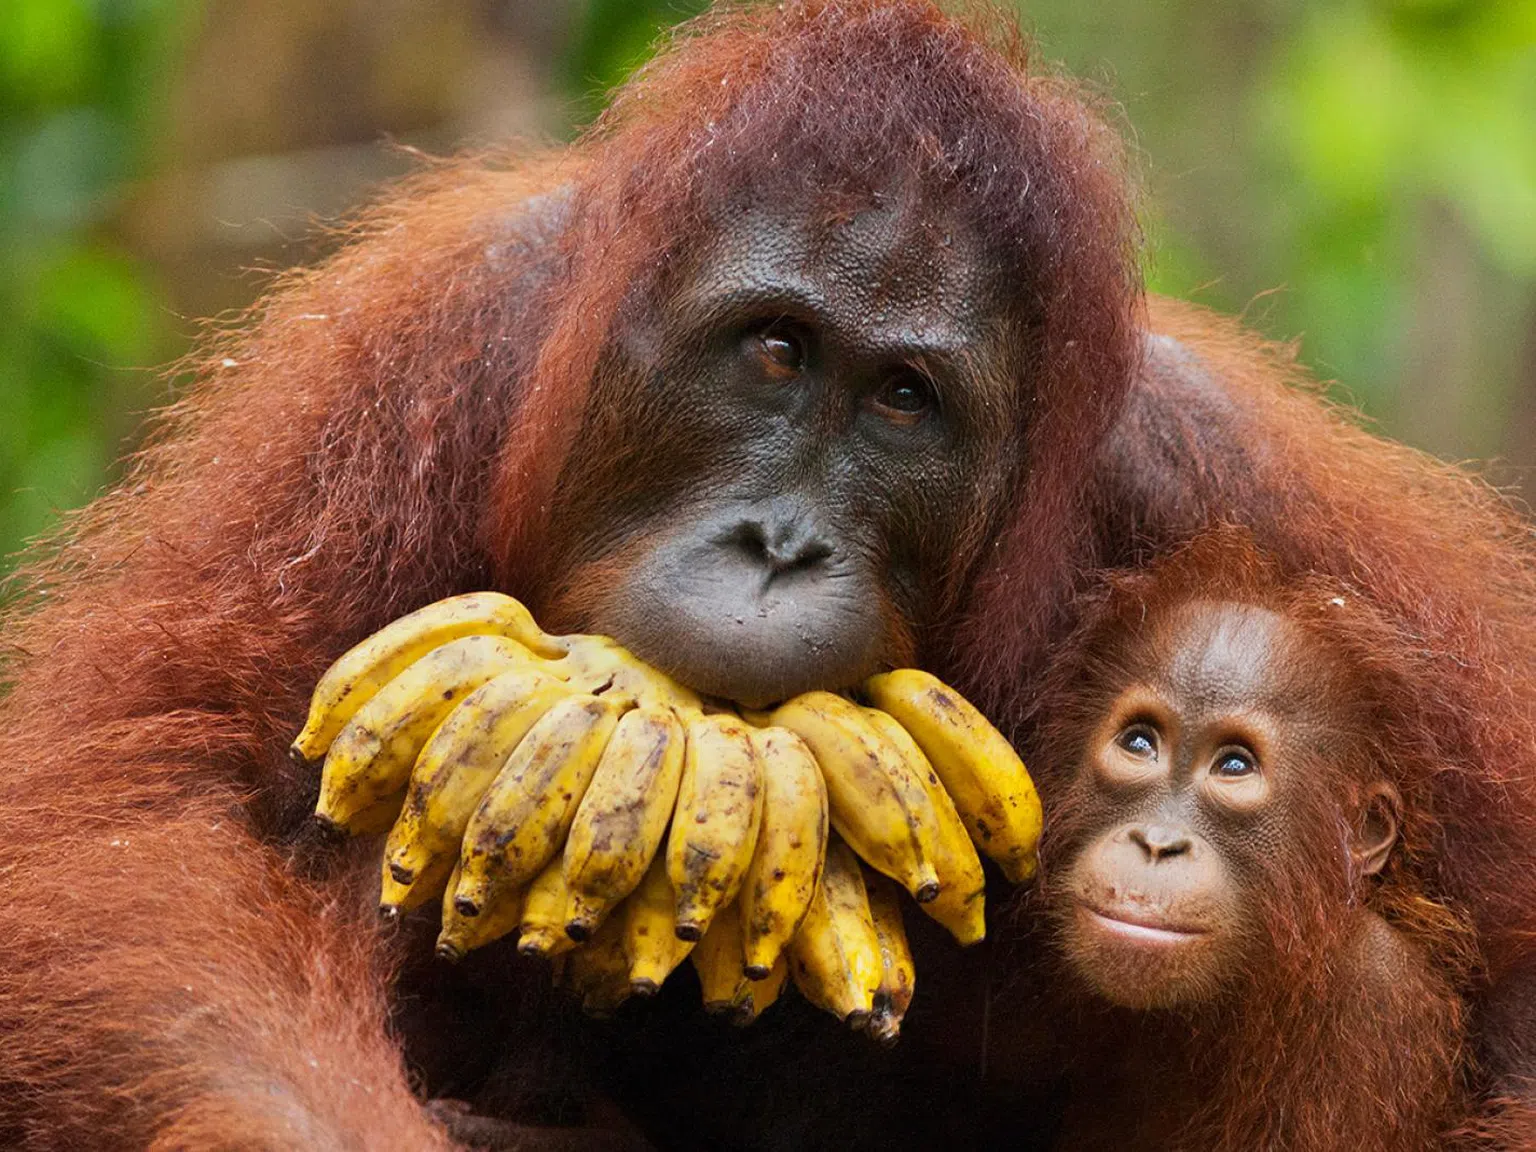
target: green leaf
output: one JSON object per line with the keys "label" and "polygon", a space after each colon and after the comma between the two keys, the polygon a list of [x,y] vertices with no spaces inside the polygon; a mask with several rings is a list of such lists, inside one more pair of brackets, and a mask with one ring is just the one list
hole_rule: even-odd
{"label": "green leaf", "polygon": [[0,106],[8,99],[18,105],[39,107],[76,99],[90,81],[96,32],[88,5],[82,0],[5,0],[0,5]]}
{"label": "green leaf", "polygon": [[33,319],[39,328],[80,355],[119,365],[138,364],[155,350],[155,333],[151,315],[153,304],[143,276],[133,261],[122,255],[98,249],[69,248],[41,271],[33,298]]}

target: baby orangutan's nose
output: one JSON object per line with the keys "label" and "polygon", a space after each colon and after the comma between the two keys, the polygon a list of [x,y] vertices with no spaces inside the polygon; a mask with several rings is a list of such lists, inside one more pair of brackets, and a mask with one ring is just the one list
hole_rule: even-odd
{"label": "baby orangutan's nose", "polygon": [[1188,854],[1192,847],[1192,840],[1184,830],[1160,824],[1140,824],[1129,826],[1124,835],[1142,850],[1149,862],[1154,864],[1166,859]]}

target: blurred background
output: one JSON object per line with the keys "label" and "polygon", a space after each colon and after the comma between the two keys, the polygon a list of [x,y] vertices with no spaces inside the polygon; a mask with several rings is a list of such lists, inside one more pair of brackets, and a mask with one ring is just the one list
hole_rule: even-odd
{"label": "blurred background", "polygon": [[[517,135],[565,139],[594,113],[605,91],[645,57],[659,31],[703,6],[679,0],[0,0],[0,558],[108,482],[144,411],[169,397],[177,381],[162,368],[187,350],[205,316],[230,316],[251,301],[274,270],[323,253],[314,225],[356,204],[374,184],[410,170],[412,149],[441,153]],[[1019,6],[1044,55],[1090,81],[1120,106],[1143,179],[1149,278],[1156,288],[1239,313],[1271,337],[1298,340],[1301,357],[1387,432],[1450,459],[1488,458],[1500,483],[1536,487],[1536,0],[1032,0]]]}

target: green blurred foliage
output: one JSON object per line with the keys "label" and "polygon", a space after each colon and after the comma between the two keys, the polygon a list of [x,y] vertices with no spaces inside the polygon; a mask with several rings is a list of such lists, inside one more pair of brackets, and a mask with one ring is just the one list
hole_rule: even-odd
{"label": "green blurred foliage", "polygon": [[1536,273],[1536,5],[1515,0],[1485,3],[1426,0],[1401,0],[1395,3],[1314,12],[1303,22],[1268,87],[1268,119],[1288,158],[1325,213],[1378,215],[1388,196],[1440,195],[1461,207],[1491,258],[1520,275]]}
{"label": "green blurred foliage", "polygon": [[166,81],[181,11],[173,0],[5,0],[0,5],[0,538],[0,556],[47,527],[58,510],[80,503],[99,488],[114,448],[106,442],[102,413],[117,379],[165,354],[164,322],[156,289],[145,269],[112,236],[111,219],[124,185],[139,172],[153,115]]}
{"label": "green blurred foliage", "polygon": [[587,0],[570,46],[564,68],[567,85],[581,100],[580,112],[588,119],[601,109],[606,93],[646,60],[669,28],[707,9],[707,0]]}
{"label": "green blurred foliage", "polygon": [[[1308,333],[1308,358],[1323,363],[1371,407],[1390,415],[1404,355],[1402,332],[1422,319],[1413,298],[1436,273],[1425,264],[1425,213],[1439,210],[1471,235],[1479,256],[1513,288],[1536,284],[1536,5],[1527,0],[1383,0],[1377,3],[1319,7],[1307,11],[1274,58],[1256,94],[1256,137],[1276,142],[1271,179],[1295,181],[1297,188],[1265,247],[1292,287],[1275,319],[1282,331]],[[1495,393],[1489,363],[1477,365],[1490,391],[1476,399],[1483,426],[1467,432],[1483,452],[1499,449],[1498,426],[1516,398]]]}

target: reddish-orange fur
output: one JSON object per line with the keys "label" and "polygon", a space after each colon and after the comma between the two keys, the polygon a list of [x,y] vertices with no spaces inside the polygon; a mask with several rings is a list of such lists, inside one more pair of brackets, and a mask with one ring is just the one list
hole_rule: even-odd
{"label": "reddish-orange fur", "polygon": [[[1536,861],[1536,567],[1531,524],[1485,485],[1464,471],[1374,436],[1315,396],[1286,350],[1265,346],[1235,324],[1186,306],[1158,300],[1153,307],[1153,330],[1174,337],[1199,358],[1203,375],[1219,383],[1220,397],[1178,384],[1194,400],[1161,408],[1155,434],[1143,429],[1136,437],[1172,462],[1151,467],[1191,472],[1188,498],[1167,514],[1147,513],[1150,504],[1124,500],[1145,478],[1119,476],[1104,488],[1123,502],[1102,515],[1124,552],[1136,555],[1133,536],[1148,542],[1184,534],[1193,525],[1227,521],[1244,525],[1289,576],[1314,571],[1337,578],[1371,601],[1418,649],[1426,669],[1425,729],[1439,732],[1443,755],[1432,780],[1444,841],[1437,859],[1440,887],[1460,900],[1478,923],[1494,980],[1529,958],[1536,931],[1536,903],[1530,881]],[[1147,465],[1121,456],[1114,471],[1141,472]],[[1145,394],[1155,398],[1166,385],[1153,370]],[[1124,510],[1140,506],[1139,521]]]}
{"label": "reddish-orange fur", "polygon": [[[1219,518],[1246,521],[1287,572],[1315,567],[1348,580],[1423,645],[1437,684],[1427,706],[1447,752],[1433,808],[1443,833],[1432,883],[1476,923],[1491,981],[1517,966],[1536,919],[1536,685],[1536,578],[1524,524],[1474,479],[1364,434],[1294,385],[1294,368],[1223,321],[1159,304],[1153,315],[1211,374],[1208,411],[1176,394],[1192,384],[1155,355],[1142,371],[1128,196],[1111,133],[1069,84],[1034,69],[1015,33],[987,18],[966,27],[922,0],[804,0],[713,15],[642,75],[587,138],[560,154],[446,164],[387,194],[324,265],[284,277],[242,330],[211,340],[189,394],[159,419],[126,480],[32,556],[7,630],[9,695],[0,706],[5,895],[0,911],[0,1142],[33,1147],[437,1147],[445,1142],[416,1105],[385,1022],[392,949],[371,918],[372,845],[315,878],[293,866],[293,844],[316,782],[283,756],[313,681],[339,651],[396,615],[447,593],[498,585],[541,606],[559,587],[537,564],[561,473],[580,478],[583,422],[624,410],[625,384],[604,369],[604,339],[658,299],[736,191],[799,196],[806,170],[826,176],[817,205],[830,226],[903,176],[933,202],[952,197],[1020,288],[1013,328],[1020,394],[1031,395],[1011,516],[972,529],[988,545],[979,571],[943,574],[952,618],[919,639],[917,654],[1028,741],[1035,682],[1082,573],[1101,562],[1136,563]],[[934,133],[966,141],[964,172],[945,164]],[[1269,460],[1232,467],[1235,444]]]}
{"label": "reddish-orange fur", "polygon": [[[1125,574],[1081,604],[1083,623],[1058,653],[1042,707],[1047,715],[1037,767],[1049,798],[1045,885],[1101,828],[1085,826],[1082,803],[1096,786],[1079,766],[1084,736],[1098,725],[1129,677],[1165,665],[1176,611],[1192,602],[1227,601],[1270,609],[1298,628],[1312,649],[1307,661],[1314,687],[1308,740],[1289,744],[1280,771],[1307,784],[1290,792],[1289,845],[1265,867],[1248,898],[1260,901],[1263,940],[1225,966],[1233,985],[1202,1006],[1174,1014],[1112,1012],[1074,1056],[1084,1079],[1072,1102],[1077,1124],[1112,1141],[1133,1133],[1156,1148],[1218,1150],[1282,1148],[1295,1152],[1425,1150],[1443,1147],[1447,1133],[1476,1116],[1489,1085],[1471,1057],[1465,1001],[1480,957],[1467,911],[1442,888],[1439,855],[1445,848],[1436,783],[1452,754],[1429,706],[1437,687],[1433,659],[1350,587],[1317,576],[1285,581],[1241,534],[1219,532],[1148,571]],[[1360,876],[1348,851],[1367,788],[1380,779],[1394,785],[1403,800],[1398,841],[1381,877]],[[1142,1076],[1155,1076],[1155,1091],[1136,1085]]]}

